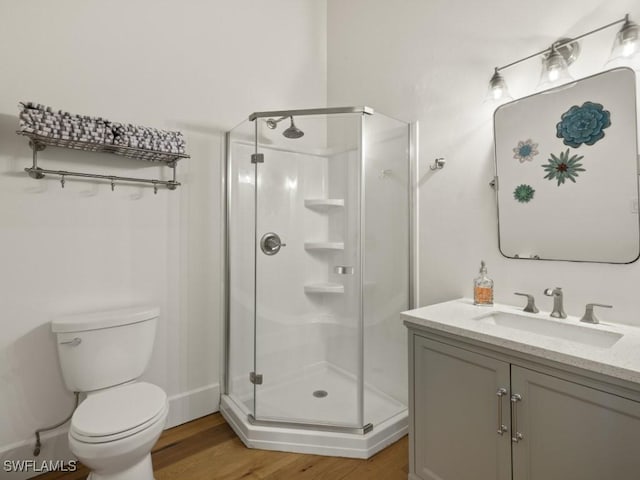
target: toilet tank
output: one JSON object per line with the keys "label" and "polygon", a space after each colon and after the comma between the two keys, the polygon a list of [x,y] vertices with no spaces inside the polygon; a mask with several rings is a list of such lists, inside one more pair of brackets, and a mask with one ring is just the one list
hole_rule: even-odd
{"label": "toilet tank", "polygon": [[56,334],[56,339],[60,364],[66,386],[70,391],[88,392],[124,383],[140,377],[147,367],[152,352],[159,309],[154,307],[135,307],[123,309],[62,316],[55,319],[51,322],[52,331]]}

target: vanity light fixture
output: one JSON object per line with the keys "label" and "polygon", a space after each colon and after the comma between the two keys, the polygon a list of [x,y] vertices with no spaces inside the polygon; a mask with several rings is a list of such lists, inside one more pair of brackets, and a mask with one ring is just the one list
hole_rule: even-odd
{"label": "vanity light fixture", "polygon": [[508,88],[503,76],[499,72],[497,67],[496,67],[493,75],[490,80],[489,84],[489,88],[487,96],[487,101],[511,100],[512,98],[508,90]]}
{"label": "vanity light fixture", "polygon": [[595,33],[618,24],[623,23],[622,27],[616,36],[609,63],[613,60],[626,60],[637,55],[640,50],[640,27],[629,19],[629,15],[626,13],[625,17],[580,35],[573,38],[562,38],[555,42],[548,48],[500,67],[495,67],[494,73],[489,82],[489,92],[486,100],[495,101],[503,101],[511,98],[509,94],[506,82],[501,71],[535,57],[543,56],[541,77],[538,86],[538,90],[569,82],[573,80],[567,68],[579,57],[580,49],[578,40]]}
{"label": "vanity light fixture", "polygon": [[551,46],[551,51],[543,57],[541,76],[536,90],[544,90],[553,86],[570,82],[574,80],[570,74],[568,68],[575,60],[579,56],[580,48],[578,42],[567,39],[561,39]]}
{"label": "vanity light fixture", "polygon": [[610,61],[620,58],[628,59],[636,55],[640,52],[640,27],[629,19],[628,13],[625,17],[623,26],[617,34],[613,45],[610,57]]}

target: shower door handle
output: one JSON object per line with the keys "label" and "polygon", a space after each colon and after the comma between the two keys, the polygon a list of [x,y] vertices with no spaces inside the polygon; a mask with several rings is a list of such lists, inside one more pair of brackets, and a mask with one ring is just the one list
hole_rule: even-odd
{"label": "shower door handle", "polygon": [[278,253],[282,247],[286,247],[286,244],[281,242],[280,236],[273,232],[264,234],[260,241],[260,246],[263,253],[270,256]]}

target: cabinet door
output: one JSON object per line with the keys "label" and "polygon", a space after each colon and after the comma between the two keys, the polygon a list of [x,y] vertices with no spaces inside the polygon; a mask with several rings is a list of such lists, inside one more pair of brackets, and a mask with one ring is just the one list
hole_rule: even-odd
{"label": "cabinet door", "polygon": [[[414,336],[414,387],[413,410],[414,415],[413,472],[420,478],[427,480],[506,480],[511,479],[510,442],[509,432],[498,433],[500,423],[509,426],[509,364],[495,359],[437,342],[418,336]],[[499,422],[499,405],[502,410],[502,421]],[[496,393],[503,388],[506,394],[500,396]]]}
{"label": "cabinet door", "polygon": [[640,479],[640,404],[614,395],[512,365],[512,393],[521,395],[522,399],[515,405],[514,422],[524,438],[513,444],[513,464],[514,480],[635,480]]}

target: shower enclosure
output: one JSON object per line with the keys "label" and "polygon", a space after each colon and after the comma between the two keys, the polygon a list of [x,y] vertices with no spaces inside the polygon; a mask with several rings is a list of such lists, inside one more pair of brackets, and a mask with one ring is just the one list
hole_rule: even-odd
{"label": "shower enclosure", "polygon": [[398,313],[411,307],[411,158],[416,150],[410,146],[415,126],[382,115],[365,106],[252,113],[247,121],[227,133],[226,189],[226,319],[225,366],[221,412],[246,445],[259,448],[366,458],[405,434],[407,430],[407,363],[406,336]]}

